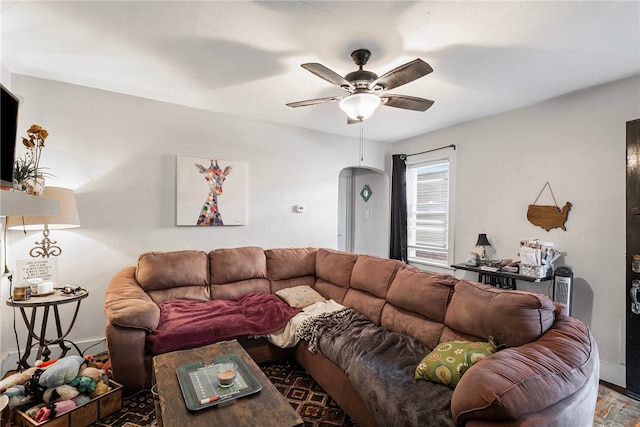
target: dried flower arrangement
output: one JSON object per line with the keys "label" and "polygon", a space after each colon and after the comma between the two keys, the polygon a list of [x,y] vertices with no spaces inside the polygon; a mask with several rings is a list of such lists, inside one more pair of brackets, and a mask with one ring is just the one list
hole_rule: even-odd
{"label": "dried flower arrangement", "polygon": [[16,183],[24,188],[27,187],[27,181],[31,180],[35,180],[43,176],[54,176],[42,170],[46,168],[40,168],[40,162],[43,148],[45,147],[45,141],[49,134],[47,130],[38,125],[34,124],[27,130],[27,138],[23,137],[22,142],[26,149],[24,159],[18,156],[15,162],[13,178]]}

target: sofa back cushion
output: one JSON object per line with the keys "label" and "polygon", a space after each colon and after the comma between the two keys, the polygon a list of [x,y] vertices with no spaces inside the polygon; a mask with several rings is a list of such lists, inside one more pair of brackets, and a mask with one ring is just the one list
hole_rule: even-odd
{"label": "sofa back cushion", "polygon": [[350,280],[350,287],[354,289],[360,290],[382,299],[386,298],[387,292],[398,268],[402,265],[399,261],[387,259],[366,255],[359,255],[353,267]]}
{"label": "sofa back cushion", "polygon": [[354,254],[325,249],[318,249],[316,256],[316,279],[315,290],[328,299],[332,299],[341,304],[348,288],[353,268],[358,256]]}
{"label": "sofa back cushion", "polygon": [[267,276],[270,282],[271,294],[285,288],[305,285],[313,287],[315,283],[316,248],[281,248],[265,250],[267,266]]}
{"label": "sofa back cushion", "polygon": [[137,266],[135,274],[137,281],[144,290],[148,292],[150,291],[193,286],[205,286],[209,285],[209,269],[208,258],[206,252],[193,250],[182,250],[184,251],[162,252],[148,252],[141,254],[138,258]]}
{"label": "sofa back cushion", "polygon": [[270,293],[270,287],[267,278],[267,271],[266,256],[263,249],[258,247],[240,247],[240,248],[212,250],[209,254],[211,293],[211,299],[229,298],[247,293]]}
{"label": "sofa back cushion", "polygon": [[444,318],[446,310],[456,280],[453,276],[434,273],[403,265],[396,273],[387,293],[387,303],[382,310],[381,325],[388,330],[409,335],[416,339],[432,350],[438,344],[444,328]]}
{"label": "sofa back cushion", "polygon": [[445,324],[452,329],[485,339],[492,336],[498,344],[502,344],[512,347],[519,346],[536,340],[552,326],[555,317],[554,313],[555,307],[552,301],[545,295],[521,291],[502,290],[488,285],[462,280],[457,283],[446,313]]}
{"label": "sofa back cushion", "polygon": [[410,311],[440,323],[444,323],[447,306],[453,293],[453,289],[457,281],[454,276],[430,272],[407,266],[398,270],[387,294],[387,299],[389,303],[402,309]]}
{"label": "sofa back cushion", "polygon": [[367,255],[359,255],[354,265],[350,280],[350,286],[344,297],[343,305],[353,308],[361,313],[366,315],[371,321],[379,325],[383,308],[386,303],[386,296],[388,288],[395,274],[401,263],[394,260],[384,259]]}
{"label": "sofa back cushion", "polygon": [[230,249],[219,249],[209,252],[211,284],[224,284],[259,278],[266,279],[267,275],[266,256],[263,249],[258,247],[242,247]]}

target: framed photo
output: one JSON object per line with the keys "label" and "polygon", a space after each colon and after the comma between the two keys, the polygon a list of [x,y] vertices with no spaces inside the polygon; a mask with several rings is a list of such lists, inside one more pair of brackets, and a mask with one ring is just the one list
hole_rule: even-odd
{"label": "framed photo", "polygon": [[246,225],[247,219],[247,177],[248,167],[247,163],[224,160],[213,157],[209,158],[201,158],[177,156],[176,215],[176,226],[211,226]]}

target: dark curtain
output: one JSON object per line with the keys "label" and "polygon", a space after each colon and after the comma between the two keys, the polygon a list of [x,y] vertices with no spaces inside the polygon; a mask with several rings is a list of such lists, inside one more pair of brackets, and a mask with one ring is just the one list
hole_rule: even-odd
{"label": "dark curtain", "polygon": [[408,262],[407,253],[407,210],[406,187],[406,155],[401,154],[391,156],[393,160],[392,169],[391,202],[391,228],[390,251],[390,258],[400,260],[406,263]]}

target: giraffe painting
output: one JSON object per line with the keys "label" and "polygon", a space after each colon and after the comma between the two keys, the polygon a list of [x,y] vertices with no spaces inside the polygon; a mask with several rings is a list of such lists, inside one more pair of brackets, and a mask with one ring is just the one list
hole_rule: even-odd
{"label": "giraffe painting", "polygon": [[196,169],[203,175],[209,186],[209,191],[207,199],[203,205],[199,216],[196,225],[219,226],[224,225],[221,215],[218,208],[218,202],[217,198],[223,193],[222,185],[226,178],[226,176],[230,174],[232,170],[232,166],[227,166],[224,170],[219,167],[217,160],[210,160],[210,166],[206,168],[201,164],[195,163]]}

